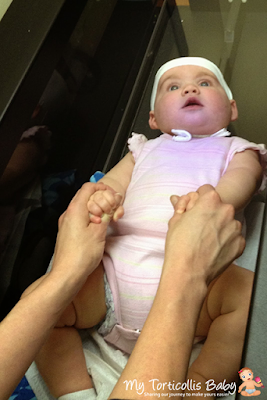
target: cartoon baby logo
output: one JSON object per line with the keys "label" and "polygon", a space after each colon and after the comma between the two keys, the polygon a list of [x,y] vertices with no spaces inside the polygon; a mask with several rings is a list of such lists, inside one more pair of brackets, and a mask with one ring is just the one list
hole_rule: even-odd
{"label": "cartoon baby logo", "polygon": [[255,380],[253,380],[253,373],[251,369],[246,367],[241,369],[238,373],[243,382],[239,387],[238,392],[242,394],[240,395],[247,396],[257,396],[261,394],[260,390],[256,389],[256,387],[259,387],[264,388],[264,386],[261,381],[260,377],[255,377]]}

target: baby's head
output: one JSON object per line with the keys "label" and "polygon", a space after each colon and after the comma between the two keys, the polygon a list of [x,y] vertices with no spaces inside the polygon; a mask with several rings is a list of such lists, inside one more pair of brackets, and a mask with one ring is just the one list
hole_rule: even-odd
{"label": "baby's head", "polygon": [[238,372],[240,377],[243,381],[252,380],[253,378],[253,373],[251,369],[246,367],[244,368],[243,368]]}
{"label": "baby's head", "polygon": [[217,66],[209,60],[198,57],[182,57],[170,61],[164,64],[158,71],[155,77],[151,98],[151,107],[149,123],[152,129],[159,129],[164,132],[171,134],[171,129],[181,129],[189,131],[192,135],[211,135],[219,130],[228,126],[230,122],[236,119],[238,115],[236,104],[233,98],[232,93],[225,81],[221,72]]}

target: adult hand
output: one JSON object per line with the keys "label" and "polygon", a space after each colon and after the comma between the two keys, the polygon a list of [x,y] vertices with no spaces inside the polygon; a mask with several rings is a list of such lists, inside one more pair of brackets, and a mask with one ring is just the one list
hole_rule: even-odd
{"label": "adult hand", "polygon": [[[59,220],[59,227],[52,270],[53,272],[62,270],[77,274],[84,274],[86,278],[98,265],[102,258],[105,244],[106,232],[109,221],[105,220],[99,224],[95,224],[90,221],[90,217],[87,206],[88,200],[92,194],[99,190],[108,190],[114,192],[113,189],[102,183],[85,183],[82,187],[76,194],[70,203],[67,209]],[[118,197],[117,201],[121,201]]]}
{"label": "adult hand", "polygon": [[[241,234],[241,225],[239,221],[234,220],[234,207],[228,204],[223,204],[218,194],[212,186],[208,185],[204,185],[197,190],[199,197],[196,201],[194,207],[190,210],[182,214],[176,211],[176,206],[178,203],[178,197],[172,196],[171,200],[175,210],[174,214],[169,223],[169,228],[166,241],[165,260],[164,267],[175,269],[178,259],[184,260],[187,267],[185,273],[190,273],[196,277],[200,276],[204,278],[207,284],[208,284],[226,268],[235,259],[242,254],[245,247],[245,241]],[[190,269],[188,272],[188,265]]]}

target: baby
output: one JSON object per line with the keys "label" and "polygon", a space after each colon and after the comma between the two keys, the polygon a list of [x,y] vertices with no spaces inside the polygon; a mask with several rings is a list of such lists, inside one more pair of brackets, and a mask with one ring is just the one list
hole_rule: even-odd
{"label": "baby", "polygon": [[[159,129],[162,133],[157,139],[147,140],[144,135],[134,134],[129,140],[129,153],[101,180],[116,191],[117,195],[110,191],[97,192],[87,201],[92,222],[100,224],[103,214],[114,220],[110,224],[103,261],[89,278],[83,288],[63,315],[36,360],[38,368],[54,396],[63,400],[95,398],[94,388],[87,371],[80,338],[75,328],[87,328],[100,324],[99,331],[108,342],[125,352],[131,353],[149,312],[157,289],[163,264],[165,239],[169,220],[174,212],[169,199],[172,194],[179,195],[179,212],[186,212],[193,206],[198,196],[196,190],[205,183],[215,187],[223,202],[232,204],[237,213],[246,206],[255,192],[264,187],[263,168],[266,151],[263,145],[257,145],[237,137],[231,137],[226,128],[238,115],[236,103],[220,71],[214,63],[200,57],[185,57],[169,61],[160,68],[156,75],[152,93],[149,123],[151,129]],[[188,378],[201,383],[201,390],[205,392],[205,382],[211,378],[217,383],[235,380],[241,357],[253,280],[253,272],[232,264],[226,271],[210,283],[207,297],[203,305],[195,335],[197,340],[206,339],[199,356],[188,369]],[[117,206],[119,198],[121,206]]]}
{"label": "baby", "polygon": [[[238,393],[240,393],[244,396],[257,396],[261,394],[260,390],[255,389],[255,387],[260,387],[264,386],[260,383],[257,383],[253,378],[253,373],[251,369],[249,368],[243,368],[238,372],[239,374],[241,380],[242,378],[243,383],[239,386]],[[241,390],[244,389],[243,391]]]}

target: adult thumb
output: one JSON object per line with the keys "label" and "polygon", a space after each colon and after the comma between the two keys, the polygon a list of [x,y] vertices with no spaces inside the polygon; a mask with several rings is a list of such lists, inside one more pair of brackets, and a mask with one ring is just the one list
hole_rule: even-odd
{"label": "adult thumb", "polygon": [[170,198],[171,203],[174,208],[175,208],[175,206],[177,203],[180,197],[181,196],[174,195],[173,194]]}
{"label": "adult thumb", "polygon": [[200,196],[201,196],[207,193],[215,190],[215,189],[212,185],[206,184],[202,186],[197,189],[197,194],[198,192]]}

